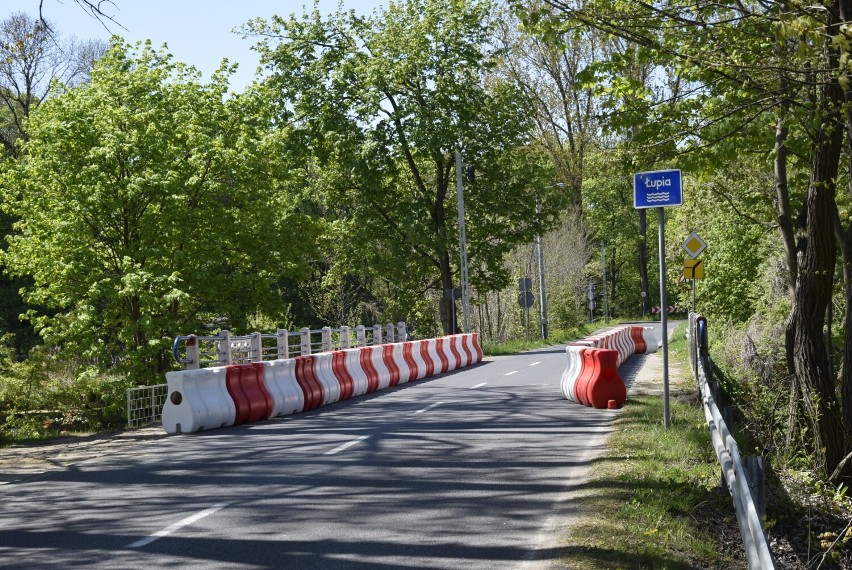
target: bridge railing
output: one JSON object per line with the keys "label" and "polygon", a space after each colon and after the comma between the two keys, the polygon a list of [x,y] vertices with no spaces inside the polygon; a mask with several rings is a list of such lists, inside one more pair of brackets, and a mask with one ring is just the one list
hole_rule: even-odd
{"label": "bridge railing", "polygon": [[213,336],[179,335],[174,340],[172,349],[175,360],[187,369],[196,369],[211,366],[219,366],[289,358],[297,356],[365,346],[370,346],[407,340],[407,330],[404,322],[368,327],[360,325],[354,327],[342,326],[338,328],[326,327],[314,330],[306,328],[295,331],[282,329],[274,333],[254,333],[247,335],[233,335],[226,329]]}
{"label": "bridge railing", "polygon": [[741,458],[736,441],[731,435],[729,413],[724,413],[717,405],[719,389],[712,376],[712,366],[707,345],[707,322],[703,316],[690,313],[688,331],[691,366],[702,395],[705,415],[715,451],[722,470],[722,482],[727,488],[733,500],[736,515],[744,545],[749,569],[775,569],[774,561],[770,552],[761,519],[764,512],[764,495],[762,457],[747,457],[748,469]]}

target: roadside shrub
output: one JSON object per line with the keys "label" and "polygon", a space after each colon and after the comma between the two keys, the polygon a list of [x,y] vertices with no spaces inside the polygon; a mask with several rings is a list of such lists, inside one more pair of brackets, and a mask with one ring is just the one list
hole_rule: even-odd
{"label": "roadside shrub", "polygon": [[14,362],[6,350],[0,356],[0,441],[6,442],[34,440],[70,432],[86,432],[120,427],[125,422],[126,389],[133,384],[128,377],[107,376],[90,369],[80,371],[79,364],[57,359],[46,347],[36,347],[26,362]]}
{"label": "roadside shrub", "polygon": [[716,368],[715,372],[724,392],[736,406],[739,415],[737,419],[743,432],[747,434],[751,445],[762,453],[788,461],[794,456],[801,455],[806,434],[798,428],[790,413],[792,380],[787,371],[784,342],[785,334],[785,320],[777,315],[757,314],[741,326],[729,326],[718,322],[712,329],[714,341],[711,346],[711,355]]}

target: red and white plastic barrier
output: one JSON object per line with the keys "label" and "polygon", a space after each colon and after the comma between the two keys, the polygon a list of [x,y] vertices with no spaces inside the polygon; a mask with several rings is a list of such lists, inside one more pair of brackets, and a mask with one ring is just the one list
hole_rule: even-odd
{"label": "red and white plastic barrier", "polygon": [[177,433],[183,431],[197,431],[207,429],[215,429],[235,424],[236,407],[226,388],[226,367],[221,367],[166,373],[166,377],[169,388],[169,393],[162,411],[162,423],[168,433]]}
{"label": "red and white plastic barrier", "polygon": [[164,429],[169,433],[184,433],[218,428],[306,411],[356,396],[463,367],[481,361],[483,356],[477,332],[432,339],[357,348],[272,361],[213,368],[170,372],[166,375],[169,394],[162,413]]}
{"label": "red and white plastic barrier", "polygon": [[631,354],[656,352],[659,341],[654,328],[628,325],[591,335],[585,339],[571,343],[566,348],[568,363],[560,382],[563,398],[597,408],[620,408],[626,400],[626,388],[618,373],[618,368]]}

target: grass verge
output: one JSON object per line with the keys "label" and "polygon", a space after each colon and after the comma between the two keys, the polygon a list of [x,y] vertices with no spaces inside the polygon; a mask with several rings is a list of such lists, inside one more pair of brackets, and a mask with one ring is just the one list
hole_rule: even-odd
{"label": "grass verge", "polygon": [[671,388],[669,430],[662,427],[663,403],[659,396],[631,396],[617,419],[604,456],[596,461],[579,505],[581,513],[587,513],[582,522],[574,527],[563,541],[560,562],[564,567],[579,570],[606,568],[643,569],[746,568],[731,500],[720,486],[720,469],[712,447],[700,402],[693,381],[682,372],[690,370],[685,359],[683,341],[674,341],[671,348],[670,370]]}

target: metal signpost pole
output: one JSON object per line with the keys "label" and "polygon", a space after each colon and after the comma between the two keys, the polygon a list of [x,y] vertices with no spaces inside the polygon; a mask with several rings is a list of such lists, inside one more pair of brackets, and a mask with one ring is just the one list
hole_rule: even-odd
{"label": "metal signpost pole", "polygon": [[635,173],[634,178],[634,209],[648,209],[654,207],[658,209],[659,241],[660,293],[661,340],[663,363],[664,426],[668,429],[670,425],[668,352],[668,341],[667,320],[668,310],[666,284],[664,208],[683,205],[683,198],[681,170],[665,170]]}
{"label": "metal signpost pole", "polygon": [[696,291],[697,281],[694,277],[692,280],[692,312],[695,313],[696,309]]}
{"label": "metal signpost pole", "polygon": [[660,207],[658,211],[659,255],[660,277],[660,296],[662,340],[663,372],[664,423],[665,428],[669,429],[670,423],[669,390],[669,376],[668,361],[667,306],[666,272],[665,255],[665,231],[664,208]]}

